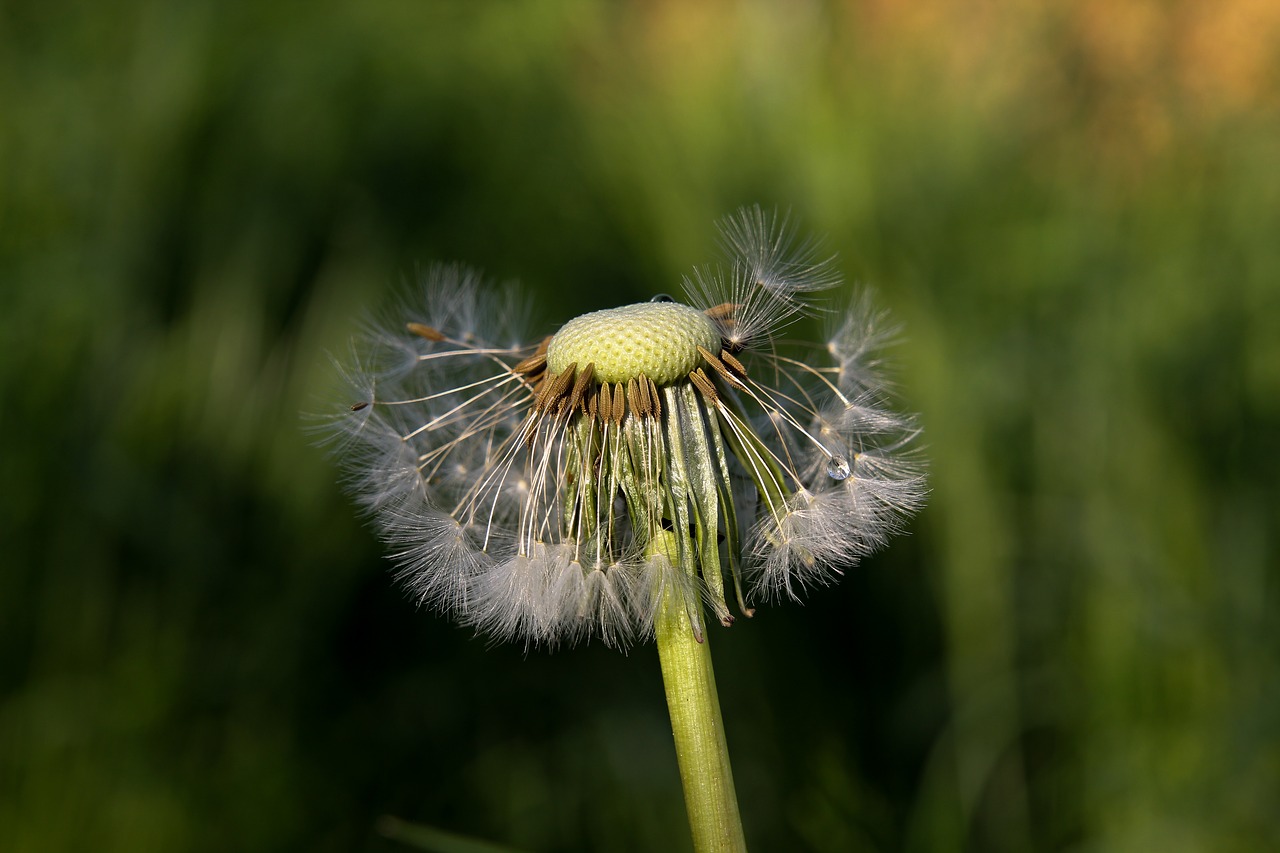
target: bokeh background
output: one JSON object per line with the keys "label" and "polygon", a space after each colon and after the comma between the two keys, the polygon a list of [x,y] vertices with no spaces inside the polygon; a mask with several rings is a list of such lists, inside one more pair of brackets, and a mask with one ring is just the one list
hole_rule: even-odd
{"label": "bokeh background", "polygon": [[[677,287],[691,266],[715,259],[713,220],[746,203],[788,209],[836,252],[849,281],[871,284],[905,330],[894,357],[904,406],[923,413],[934,493],[911,533],[802,606],[774,608],[711,636],[747,835],[756,851],[1259,851],[1280,849],[1280,5],[1268,0],[597,2],[10,0],[0,7],[0,843],[4,851],[411,850],[388,817],[529,852],[687,850],[683,807],[653,648],[622,654],[593,645],[551,654],[489,644],[407,602],[302,423],[361,316],[435,260],[460,260],[528,286],[548,323]],[[433,850],[465,850],[423,831]]]}

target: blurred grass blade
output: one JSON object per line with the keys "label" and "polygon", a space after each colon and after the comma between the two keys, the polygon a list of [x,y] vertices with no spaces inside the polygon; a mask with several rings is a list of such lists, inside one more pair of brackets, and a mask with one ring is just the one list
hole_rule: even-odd
{"label": "blurred grass blade", "polygon": [[522,853],[517,849],[444,831],[431,827],[415,824],[390,816],[384,816],[378,821],[377,830],[383,836],[421,850],[437,853]]}

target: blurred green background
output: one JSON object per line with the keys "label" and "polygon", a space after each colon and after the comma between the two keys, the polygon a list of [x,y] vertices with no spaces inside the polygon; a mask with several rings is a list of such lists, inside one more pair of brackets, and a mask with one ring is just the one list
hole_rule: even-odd
{"label": "blurred green background", "polygon": [[837,252],[849,280],[873,284],[906,333],[895,354],[904,405],[923,414],[934,494],[912,533],[802,606],[774,607],[711,638],[748,838],[756,851],[1259,851],[1280,849],[1280,7],[1269,0],[1021,2],[540,2],[21,0],[0,5],[0,843],[3,851],[405,851],[377,828],[384,815],[532,851],[687,850],[683,807],[653,648],[542,652],[489,644],[407,602],[301,423],[360,316],[431,260],[461,260],[531,288],[548,323],[667,290],[714,253],[713,220],[745,203],[790,209]]}

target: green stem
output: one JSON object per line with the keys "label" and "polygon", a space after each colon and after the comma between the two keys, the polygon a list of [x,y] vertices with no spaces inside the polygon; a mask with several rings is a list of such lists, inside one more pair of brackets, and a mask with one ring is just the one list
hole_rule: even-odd
{"label": "green stem", "polygon": [[696,853],[720,853],[724,851],[747,851],[734,787],[709,650],[705,635],[701,643],[696,639],[683,596],[668,587],[655,626],[656,638],[688,815]]}

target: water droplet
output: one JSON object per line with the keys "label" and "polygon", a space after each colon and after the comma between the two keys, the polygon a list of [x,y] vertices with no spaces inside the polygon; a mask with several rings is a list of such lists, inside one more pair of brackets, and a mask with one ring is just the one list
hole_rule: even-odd
{"label": "water droplet", "polygon": [[850,476],[851,470],[848,460],[838,455],[834,455],[829,458],[826,468],[826,472],[828,476],[835,480],[844,480]]}
{"label": "water droplet", "polygon": [[668,303],[677,301],[671,295],[664,293],[659,293],[651,298],[650,302],[657,303]]}

